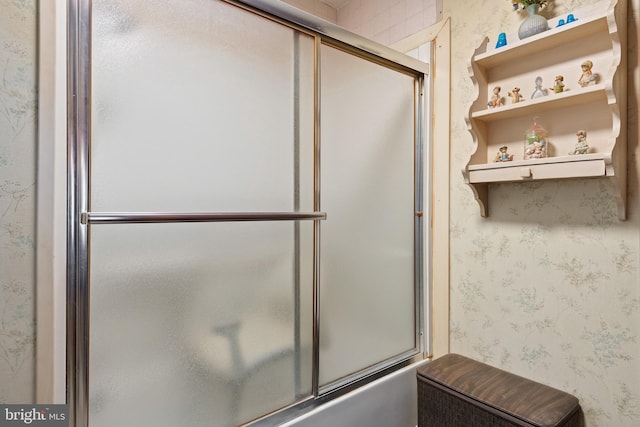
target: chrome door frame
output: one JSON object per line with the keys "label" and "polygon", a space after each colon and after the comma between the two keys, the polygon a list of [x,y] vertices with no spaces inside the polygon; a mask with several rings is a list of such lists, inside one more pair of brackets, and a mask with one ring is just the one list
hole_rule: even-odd
{"label": "chrome door frame", "polygon": [[[89,379],[89,318],[88,259],[89,225],[93,223],[130,222],[182,222],[302,220],[314,220],[314,234],[319,237],[320,226],[319,221],[327,216],[322,212],[264,212],[229,214],[213,213],[163,213],[150,216],[143,213],[98,213],[89,211],[89,157],[91,138],[91,14],[92,0],[67,0],[68,9],[67,104],[68,171],[67,176],[68,201],[67,206],[67,402],[69,406],[70,426],[88,427]],[[319,238],[315,238],[316,266],[314,276],[314,345],[312,390],[315,397],[294,404],[296,412],[322,404],[331,398],[389,373],[398,368],[423,359],[429,355],[431,345],[427,326],[430,322],[428,308],[423,302],[428,294],[429,272],[422,269],[425,250],[430,253],[430,242],[424,243],[425,224],[431,224],[429,204],[431,187],[429,174],[424,175],[424,158],[429,159],[430,146],[427,142],[425,91],[429,89],[428,80],[429,65],[297,9],[285,3],[273,0],[220,0],[244,8],[289,26],[312,34],[316,39],[316,97],[319,97],[319,44],[325,43],[386,66],[415,76],[415,227],[416,341],[416,349],[386,361],[383,364],[357,374],[360,380],[349,378],[321,392],[318,382],[318,341],[319,337],[318,304],[318,268]],[[318,182],[319,110],[316,105],[316,164],[315,207],[320,206]],[[251,425],[270,425],[274,418],[267,416]],[[275,415],[284,420],[282,411]]]}

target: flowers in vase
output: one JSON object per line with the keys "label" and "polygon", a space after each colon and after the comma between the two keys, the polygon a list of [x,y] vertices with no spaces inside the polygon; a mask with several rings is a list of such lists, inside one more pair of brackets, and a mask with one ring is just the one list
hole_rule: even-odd
{"label": "flowers in vase", "polygon": [[547,6],[548,2],[552,0],[510,0],[512,4],[514,10],[527,9],[525,8],[532,5],[536,5],[541,9]]}

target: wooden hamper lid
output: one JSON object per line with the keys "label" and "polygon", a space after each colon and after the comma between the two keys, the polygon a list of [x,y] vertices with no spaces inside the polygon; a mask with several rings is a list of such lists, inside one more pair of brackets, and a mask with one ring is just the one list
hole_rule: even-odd
{"label": "wooden hamper lid", "polygon": [[417,372],[418,380],[430,380],[446,388],[461,394],[475,401],[481,402],[500,411],[539,427],[547,427],[558,426],[579,409],[579,401],[575,396],[557,389],[536,382],[457,354],[448,354],[418,368]]}

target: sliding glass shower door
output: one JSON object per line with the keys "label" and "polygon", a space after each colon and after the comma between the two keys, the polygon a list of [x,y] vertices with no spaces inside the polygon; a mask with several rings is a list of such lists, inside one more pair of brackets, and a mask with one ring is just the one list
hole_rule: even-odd
{"label": "sliding glass shower door", "polygon": [[321,138],[322,209],[330,213],[327,221],[322,224],[320,316],[320,384],[328,388],[346,378],[416,348],[416,296],[414,283],[415,229],[414,143],[415,137],[415,77],[363,59],[332,46],[321,46]]}
{"label": "sliding glass shower door", "polygon": [[73,418],[77,426],[196,426],[229,427],[262,420],[285,407],[311,407],[328,394],[417,357],[424,351],[422,324],[422,216],[421,171],[423,74],[405,65],[363,53],[284,18],[247,6],[245,2],[206,0],[70,0],[72,85],[70,177],[70,256],[69,379]]}
{"label": "sliding glass shower door", "polygon": [[[314,211],[314,38],[222,2],[170,0],[157,1],[93,0],[92,37],[91,213],[228,213],[303,212]],[[189,425],[230,426],[245,422],[311,395],[313,256],[313,222],[271,221],[96,224],[90,225],[90,310],[89,409],[91,426],[168,426]]]}

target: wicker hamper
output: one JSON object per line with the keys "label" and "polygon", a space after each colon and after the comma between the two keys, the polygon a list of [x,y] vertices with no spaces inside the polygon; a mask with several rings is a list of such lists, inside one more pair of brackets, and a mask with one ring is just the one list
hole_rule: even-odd
{"label": "wicker hamper", "polygon": [[550,426],[583,427],[582,414],[577,398],[567,393],[487,365],[457,354],[448,354],[424,365],[417,371],[418,397],[418,427],[502,427],[523,426],[552,427]]}

